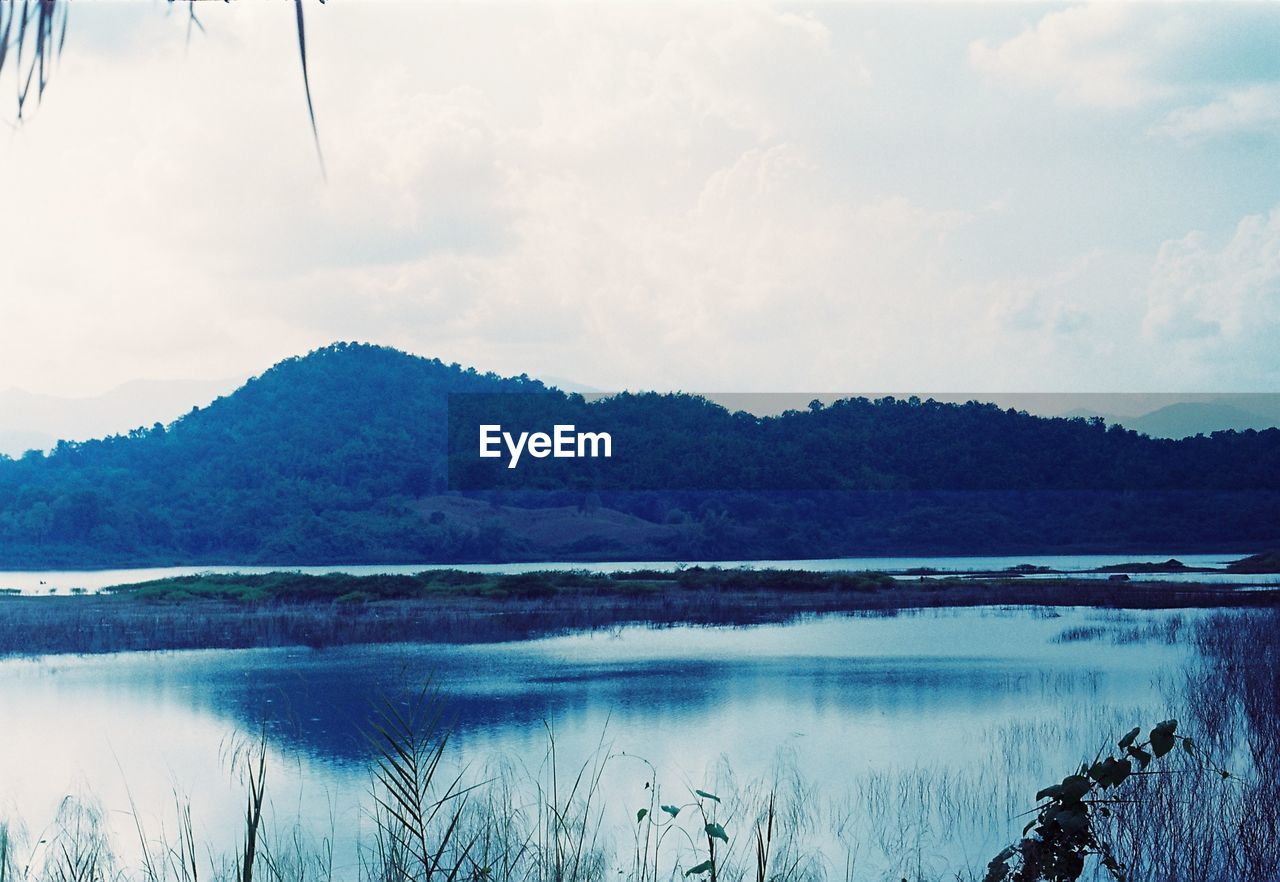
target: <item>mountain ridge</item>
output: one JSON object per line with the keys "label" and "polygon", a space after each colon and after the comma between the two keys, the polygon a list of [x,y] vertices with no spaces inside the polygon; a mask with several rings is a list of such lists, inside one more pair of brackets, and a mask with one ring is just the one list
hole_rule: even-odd
{"label": "mountain ridge", "polygon": [[[590,402],[525,376],[505,377],[377,346],[343,343],[282,361],[232,392],[171,422],[88,442],[60,442],[50,454],[0,461],[0,567],[110,566],[158,563],[340,563],[494,561],[521,559],[626,559],[806,557],[870,553],[934,553],[1063,550],[1138,550],[1151,546],[1251,551],[1280,541],[1280,429],[1166,442],[1080,420],[1038,417],[979,403],[956,405],[910,399],[853,399],[764,418],[733,412],[695,395],[625,394]],[[450,485],[448,395],[493,392],[516,413],[540,418],[562,413],[608,422],[646,442],[646,450],[620,457],[613,472],[596,462],[568,472],[547,471],[532,485],[496,480],[487,490],[458,493]]]}

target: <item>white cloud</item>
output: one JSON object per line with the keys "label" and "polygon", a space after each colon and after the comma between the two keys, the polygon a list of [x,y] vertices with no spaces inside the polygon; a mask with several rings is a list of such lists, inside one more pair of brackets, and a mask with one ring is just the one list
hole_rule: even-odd
{"label": "white cloud", "polygon": [[1280,28],[1280,17],[1273,6],[1244,4],[1208,5],[1094,2],[1046,13],[1033,25],[1005,41],[975,40],[969,46],[970,65],[990,79],[1020,89],[1051,92],[1065,105],[1135,112],[1147,107],[1164,108],[1163,119],[1152,129],[1161,134],[1194,140],[1242,131],[1275,130],[1280,69],[1274,47]]}
{"label": "white cloud", "polygon": [[[834,53],[826,27],[812,18],[755,7],[543,7],[514,10],[500,21],[479,10],[398,6],[318,10],[311,23],[312,70],[329,180],[322,186],[306,128],[291,20],[243,4],[202,13],[210,37],[197,37],[185,57],[181,23],[134,7],[130,39],[72,42],[45,108],[7,144],[3,188],[8,200],[28,207],[0,218],[0,234],[21,256],[1,266],[0,373],[11,382],[56,388],[82,383],[86,360],[100,365],[94,381],[105,386],[140,373],[226,373],[223,361],[252,357],[257,364],[336,338],[364,336],[463,360],[514,368],[524,343],[551,342],[588,326],[598,334],[627,337],[626,314],[673,335],[682,323],[674,294],[653,295],[654,285],[674,292],[676,267],[689,268],[689,247],[668,227],[695,208],[706,182],[759,146],[806,138],[821,121],[807,101],[839,113],[866,81],[859,58]],[[708,316],[731,306],[706,300]]]}
{"label": "white cloud", "polygon": [[1280,207],[1266,214],[1251,215],[1241,220],[1229,240],[1217,247],[1204,232],[1193,232],[1180,239],[1163,243],[1152,270],[1143,329],[1148,340],[1176,345],[1181,357],[1203,361],[1206,374],[1220,378],[1276,381],[1280,374],[1273,357],[1275,341],[1280,334]]}
{"label": "white cloud", "polygon": [[1179,107],[1170,112],[1163,121],[1154,128],[1155,133],[1186,141],[1204,141],[1215,137],[1237,135],[1261,135],[1273,137],[1280,134],[1280,83],[1263,83],[1229,90],[1215,99],[1201,105]]}
{"label": "white cloud", "polygon": [[1118,3],[1093,3],[1048,13],[1034,25],[1012,38],[996,44],[980,38],[969,45],[969,60],[976,69],[994,79],[1006,80],[1022,88],[1050,89],[1066,102],[1099,107],[1118,108],[1131,107],[1167,93],[1166,87],[1148,77],[1149,53],[1167,50],[1162,44],[1178,33],[1152,26],[1148,15],[1131,5]]}
{"label": "white cloud", "polygon": [[1085,293],[1096,289],[1096,275],[1115,269],[1105,253],[1091,252],[1062,267],[1043,275],[1002,280],[989,285],[982,299],[989,304],[987,314],[994,327],[994,333],[1001,336],[1031,333],[1049,340],[1059,341],[1095,326],[1094,311],[1101,312],[1100,304]]}
{"label": "white cloud", "polygon": [[843,353],[845,372],[873,370],[916,332],[913,321],[900,314],[935,285],[928,275],[949,233],[974,218],[967,212],[928,210],[897,198],[859,205],[848,204],[825,188],[826,172],[795,144],[752,149],[709,176],[688,208],[653,211],[598,203],[573,180],[547,179],[527,189],[511,250],[496,262],[483,255],[438,254],[377,274],[363,273],[359,289],[347,278],[337,284],[329,320],[340,325],[358,300],[392,316],[402,329],[438,326],[469,349],[503,357],[501,350],[554,346],[592,367],[591,380],[596,385],[766,386],[786,389],[814,366],[804,361],[760,358],[760,349],[802,346],[810,355]]}

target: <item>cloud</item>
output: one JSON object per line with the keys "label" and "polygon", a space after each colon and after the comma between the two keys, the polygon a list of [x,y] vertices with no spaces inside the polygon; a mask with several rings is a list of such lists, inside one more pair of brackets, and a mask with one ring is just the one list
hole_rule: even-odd
{"label": "cloud", "polygon": [[1019,87],[1050,90],[1068,103],[1111,108],[1132,107],[1168,93],[1166,87],[1148,77],[1149,53],[1166,51],[1159,30],[1148,28],[1147,16],[1127,4],[1095,3],[1049,13],[1017,36],[996,44],[980,38],[969,45],[969,59],[972,66],[992,79],[1010,81]]}
{"label": "cloud", "polygon": [[969,64],[991,80],[1023,89],[1052,92],[1062,104],[1114,110],[1133,110],[1147,106],[1172,107],[1159,129],[1166,134],[1203,136],[1263,123],[1270,128],[1274,118],[1274,88],[1280,80],[1280,62],[1273,48],[1280,35],[1280,14],[1264,5],[1237,4],[1228,6],[1094,2],[1044,14],[1036,23],[1007,40],[978,39],[969,44]]}
{"label": "cloud", "polygon": [[1267,213],[1243,217],[1226,243],[1217,246],[1200,230],[1162,244],[1151,272],[1143,330],[1148,341],[1174,344],[1183,356],[1205,362],[1207,372],[1218,377],[1246,375],[1250,380],[1268,379],[1274,383],[1280,372],[1271,356],[1280,327],[1280,206]]}
{"label": "cloud", "polygon": [[[225,373],[224,363],[252,359],[254,366],[335,338],[366,337],[488,366],[530,370],[529,352],[590,334],[641,351],[632,336],[647,328],[665,340],[688,339],[700,308],[707,320],[734,307],[703,292],[685,317],[679,296],[701,270],[694,240],[708,248],[733,229],[694,231],[691,219],[708,184],[755,151],[813,139],[824,122],[815,107],[842,114],[867,82],[857,53],[836,52],[828,29],[815,18],[753,6],[623,7],[530,6],[496,19],[483,10],[398,5],[324,9],[309,25],[309,46],[328,181],[322,185],[306,127],[290,20],[242,3],[202,13],[208,35],[184,50],[183,22],[130,7],[95,31],[93,8],[72,22],[100,36],[71,43],[47,105],[6,147],[5,196],[30,208],[0,218],[0,233],[22,257],[2,266],[0,374],[36,386],[82,383],[85,363],[95,363],[103,386],[140,374]],[[755,223],[759,239],[782,219],[719,216],[718,221]],[[581,376],[598,364],[564,370]]]}
{"label": "cloud", "polygon": [[[185,47],[184,19],[138,5],[76,6],[67,50],[38,115],[1,141],[0,192],[24,209],[0,214],[0,384],[87,394],[135,377],[219,377],[250,372],[333,339],[365,339],[490,369],[566,376],[599,388],[650,386],[709,389],[1140,386],[1214,314],[1186,307],[1176,275],[1163,282],[1142,348],[1148,270],[1162,240],[1255,209],[1223,180],[1235,175],[1263,187],[1271,173],[1148,137],[1167,115],[1185,136],[1230,126],[1193,119],[1191,112],[1263,83],[1269,64],[1260,49],[1232,68],[1212,44],[1238,52],[1246,42],[1237,12],[1088,6],[1047,13],[998,5],[979,18],[940,18],[921,48],[919,12],[825,5],[812,15],[752,4],[529,4],[493,9],[463,4],[329,4],[308,20],[308,41],[328,182],[322,182],[307,127],[292,21],[272,4],[213,4],[200,12],[208,33]],[[1010,101],[982,79],[1047,89],[1067,104],[1110,107],[1115,113],[1070,112]],[[980,27],[1014,36],[973,40]],[[1262,100],[1238,101],[1237,121]],[[1274,365],[1275,355],[1239,356]]]}
{"label": "cloud", "polygon": [[1093,312],[1102,313],[1101,305],[1082,293],[1097,289],[1097,276],[1114,270],[1114,266],[1105,253],[1090,252],[1064,266],[1043,275],[1008,279],[988,285],[982,299],[988,303],[987,316],[994,326],[994,333],[1001,336],[1033,334],[1056,343],[1096,327]]}
{"label": "cloud", "polygon": [[1201,105],[1176,108],[1168,114],[1164,120],[1153,128],[1154,133],[1181,140],[1199,142],[1218,137],[1238,135],[1252,135],[1274,137],[1280,134],[1280,83],[1264,83],[1229,90],[1217,98]]}
{"label": "cloud", "polygon": [[496,359],[550,345],[590,368],[592,384],[789,388],[813,364],[760,357],[761,350],[797,347],[843,360],[843,370],[871,370],[917,331],[909,304],[936,286],[930,276],[950,234],[980,216],[970,212],[923,208],[899,197],[853,205],[827,188],[828,172],[799,146],[788,144],[750,149],[705,179],[695,199],[682,209],[642,210],[625,203],[602,206],[573,179],[547,179],[526,191],[512,249],[496,262],[483,255],[436,254],[397,269],[338,282],[326,320],[340,326],[357,301],[370,305],[405,330],[435,328]]}

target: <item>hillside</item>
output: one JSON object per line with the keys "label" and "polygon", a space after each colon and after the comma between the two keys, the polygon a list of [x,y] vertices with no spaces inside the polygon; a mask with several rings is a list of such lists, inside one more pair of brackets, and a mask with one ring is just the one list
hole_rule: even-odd
{"label": "hillside", "polygon": [[16,458],[29,449],[48,449],[59,439],[92,439],[127,430],[138,425],[149,425],[158,420],[168,422],[188,411],[196,404],[205,405],[240,384],[232,380],[210,381],[178,380],[150,381],[136,380],[111,389],[99,395],[75,398],[36,394],[18,389],[0,389],[0,452]]}
{"label": "hillside", "polygon": [[543,385],[523,378],[506,379],[377,347],[339,344],[278,364],[232,393],[165,426],[158,424],[98,441],[59,444],[50,455],[0,462],[0,564],[88,565],[175,560],[264,560],[290,562],[315,554],[355,560],[448,547],[483,556],[482,538],[423,531],[409,501],[444,489],[443,428],[448,391],[536,391]]}
{"label": "hillside", "polygon": [[[370,345],[337,344],[279,364],[232,393],[175,421],[96,441],[59,444],[51,454],[0,460],[0,567],[91,566],[190,563],[448,562],[523,559],[624,559],[835,556],[844,554],[1149,550],[1256,550],[1280,539],[1280,430],[1218,433],[1182,441],[1157,440],[1085,419],[1047,419],[976,403],[854,399],[762,419],[686,395],[623,395],[590,404],[525,377],[506,378]],[[496,419],[541,429],[561,419],[614,431],[620,450],[611,461],[538,461],[537,468],[508,471],[495,461],[473,459],[474,419]],[[450,424],[449,393],[495,393],[456,401]],[[454,460],[445,456],[450,431],[455,435]]]}

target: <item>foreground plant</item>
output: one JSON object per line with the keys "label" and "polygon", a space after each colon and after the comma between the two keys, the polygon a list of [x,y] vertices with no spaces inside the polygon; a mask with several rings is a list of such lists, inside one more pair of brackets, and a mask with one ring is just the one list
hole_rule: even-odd
{"label": "foreground plant", "polygon": [[[1149,774],[1148,767],[1153,760],[1164,757],[1180,745],[1188,756],[1204,758],[1191,738],[1176,733],[1178,720],[1165,720],[1151,729],[1146,740],[1139,743],[1140,727],[1133,728],[1117,742],[1119,755],[1097,756],[1092,763],[1083,764],[1077,772],[1037,792],[1036,817],[1024,827],[1022,840],[1003,849],[989,864],[983,882],[1074,882],[1080,878],[1090,857],[1097,857],[1102,867],[1118,882],[1124,882],[1126,867],[1117,859],[1113,846],[1100,834],[1098,821],[1112,816],[1111,805],[1120,802],[1108,795],[1132,776]],[[1229,772],[1212,766],[1206,759],[1204,764],[1225,779],[1230,777]]]}
{"label": "foreground plant", "polygon": [[469,794],[475,787],[462,786],[463,771],[448,779],[440,771],[449,738],[449,728],[444,722],[440,693],[429,682],[407,708],[385,698],[379,705],[366,734],[374,753],[374,790],[378,878],[401,880],[454,880],[471,864],[469,857],[479,835],[460,836],[460,827]]}

